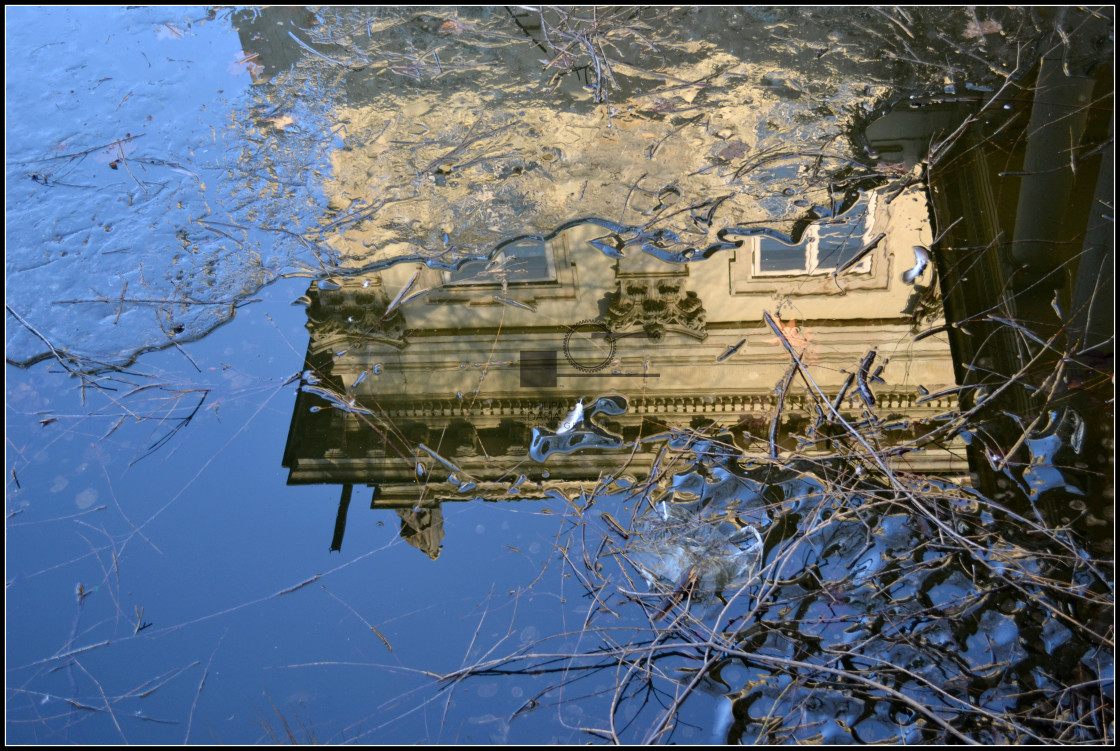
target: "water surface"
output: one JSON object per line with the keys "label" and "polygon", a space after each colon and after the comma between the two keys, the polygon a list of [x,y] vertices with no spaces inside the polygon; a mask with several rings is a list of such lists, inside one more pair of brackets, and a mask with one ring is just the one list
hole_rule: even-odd
{"label": "water surface", "polygon": [[[7,596],[7,739],[20,743],[335,742],[413,743],[1094,741],[1111,740],[1113,651],[1111,212],[1111,9],[268,9],[23,9],[7,13]],[[1057,196],[1063,215],[1040,221],[1036,205]]]}

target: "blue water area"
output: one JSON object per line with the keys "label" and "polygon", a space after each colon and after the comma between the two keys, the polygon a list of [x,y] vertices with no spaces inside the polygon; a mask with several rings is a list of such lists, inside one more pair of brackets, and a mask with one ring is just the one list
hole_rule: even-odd
{"label": "blue water area", "polygon": [[[439,692],[432,674],[454,671],[496,643],[520,645],[526,628],[553,633],[559,598],[526,587],[552,559],[552,541],[563,523],[564,501],[545,506],[453,504],[442,513],[446,543],[437,561],[403,542],[399,515],[354,505],[342,553],[329,552],[338,486],[288,487],[280,462],[298,383],[286,383],[303,361],[297,338],[305,321],[303,310],[288,304],[306,286],[297,281],[271,286],[233,321],[184,353],[174,348],[145,356],[133,371],[150,375],[147,404],[120,400],[128,374],[87,389],[85,404],[73,378],[49,362],[24,370],[8,366],[7,587],[8,740],[14,742],[248,743],[286,738],[281,715],[293,726],[298,741],[491,742],[500,728],[477,719],[502,707],[512,715],[520,696],[534,692],[531,681],[504,683],[501,695],[474,700],[475,687]],[[448,697],[466,711],[454,728],[442,725]],[[132,419],[143,407],[151,411],[146,421]],[[572,739],[561,726],[556,739]],[[41,425],[47,412],[60,418]]]}
{"label": "blue water area", "polygon": [[[299,166],[301,146],[258,115],[262,86],[253,79],[263,71],[225,14],[195,8],[22,7],[7,12],[6,143],[6,303],[23,321],[7,317],[6,358],[24,364],[49,354],[46,342],[107,363],[122,364],[138,351],[167,346],[170,339],[191,340],[230,319],[239,299],[276,278],[299,252],[290,236],[263,230],[248,218],[268,195],[235,171],[248,160],[267,168],[253,153],[263,147]],[[299,221],[299,209],[289,208],[287,219]]]}
{"label": "blue water area", "polygon": [[[988,105],[943,94],[1003,92],[1008,67],[1050,53],[1049,69],[1089,71],[1111,45],[1111,19],[1086,9],[669,9],[18,7],[6,11],[5,739],[13,744],[774,742],[1095,741],[1112,736],[1112,591],[1109,468],[1111,347],[1071,345],[990,313],[1030,301],[1041,281],[1011,272],[1019,293],[957,326],[936,283],[973,273],[951,252],[1002,247],[957,239],[958,248],[893,243],[878,221],[935,236],[924,211],[904,215],[907,202],[925,205],[934,140]],[[966,363],[958,350],[978,318],[1022,333],[1016,353],[1054,350],[1054,363],[983,384],[921,381],[999,370],[981,344]],[[1002,441],[989,413],[963,414],[957,394],[983,404],[1015,382],[999,409],[1014,435]],[[1081,146],[1085,166],[1108,142],[1094,113]],[[1046,392],[1086,391],[1073,406],[1022,407]],[[891,110],[899,135],[870,142],[864,126]],[[863,291],[901,292],[900,311],[862,302]],[[1000,113],[1016,119],[1035,95],[1029,82]],[[997,294],[1003,267],[977,264]],[[984,141],[1015,130],[993,120]],[[959,308],[963,278],[945,286]]]}

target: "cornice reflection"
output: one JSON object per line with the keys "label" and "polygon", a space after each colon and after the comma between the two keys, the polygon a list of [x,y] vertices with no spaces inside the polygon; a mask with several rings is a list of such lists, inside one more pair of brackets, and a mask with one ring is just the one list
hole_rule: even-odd
{"label": "cornice reflection", "polygon": [[602,223],[576,224],[548,239],[524,238],[452,270],[405,263],[373,273],[321,278],[307,290],[309,346],[284,458],[290,484],[331,484],[372,487],[371,508],[397,509],[414,544],[438,556],[439,504],[457,500],[526,500],[557,492],[568,496],[622,475],[647,478],[667,437],[684,432],[722,435],[750,460],[826,459],[834,453],[835,417],[791,370],[787,341],[845,421],[875,435],[881,447],[902,446],[890,456],[895,469],[952,475],[968,471],[956,444],[919,445],[933,420],[956,408],[952,360],[943,340],[914,336],[916,328],[939,324],[932,267],[906,285],[899,272],[913,266],[914,248],[928,232],[928,213],[920,186],[910,186],[885,201],[875,192],[859,198],[854,209],[807,227],[799,243],[769,244],[746,232],[736,249],[703,261],[672,264],[631,247],[618,256],[601,252]]}

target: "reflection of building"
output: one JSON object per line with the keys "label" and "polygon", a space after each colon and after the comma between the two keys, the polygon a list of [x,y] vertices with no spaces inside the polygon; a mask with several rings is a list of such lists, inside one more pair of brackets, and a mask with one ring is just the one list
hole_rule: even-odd
{"label": "reflection of building", "polygon": [[[621,259],[610,258],[586,242],[604,234],[600,227],[582,224],[544,243],[521,240],[490,260],[452,271],[401,265],[371,276],[334,279],[310,289],[308,366],[323,382],[298,397],[284,460],[290,482],[375,485],[374,506],[405,508],[430,507],[445,499],[539,497],[550,487],[591,482],[620,470],[639,477],[647,473],[661,446],[632,440],[677,428],[727,427],[744,450],[766,453],[770,426],[778,405],[776,387],[788,373],[790,358],[763,320],[764,310],[780,318],[789,341],[801,349],[817,384],[833,398],[869,351],[876,350],[881,382],[872,383],[878,417],[897,429],[883,438],[887,445],[918,437],[916,422],[952,408],[945,399],[919,403],[921,385],[931,392],[954,385],[948,346],[936,336],[914,341],[913,330],[933,273],[928,269],[913,288],[900,283],[899,272],[913,264],[913,250],[928,222],[922,191],[912,188],[890,201],[870,200],[870,218],[855,216],[859,231],[847,229],[855,248],[867,247],[870,235],[885,234],[864,259],[839,276],[814,268],[781,275],[759,271],[759,244],[748,242],[726,255],[687,264],[668,264],[632,249]],[[627,397],[626,412],[597,418],[607,432],[624,437],[623,449],[555,454],[540,464],[527,455],[535,426],[553,430],[575,403],[613,394]],[[778,442],[783,454],[798,448],[798,435],[818,413],[800,380],[792,381],[783,406]],[[936,447],[898,457],[897,467],[918,471],[956,472],[961,468],[953,451]],[[840,403],[841,413],[853,420],[865,420],[867,407],[854,386]],[[833,239],[840,225],[834,220],[824,231],[805,235]],[[470,489],[460,497],[442,460],[457,470],[453,479]],[[522,475],[528,479],[511,495],[509,489]],[[318,388],[337,394],[334,407]],[[395,297],[406,301],[390,310]]]}

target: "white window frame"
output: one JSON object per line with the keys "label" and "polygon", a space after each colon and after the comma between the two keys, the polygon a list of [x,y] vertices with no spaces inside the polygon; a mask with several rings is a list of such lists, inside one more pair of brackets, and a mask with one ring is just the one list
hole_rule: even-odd
{"label": "white window frame", "polygon": [[[507,280],[509,286],[521,286],[530,285],[553,284],[557,283],[557,269],[552,244],[548,240],[540,242],[544,249],[544,256],[546,264],[546,278],[523,279],[519,280],[516,273],[510,274]],[[481,286],[492,286],[501,287],[500,275],[496,274],[483,279],[450,281],[453,272],[443,271],[443,280],[445,285],[458,287]],[[506,259],[505,248],[495,254],[491,262],[496,261],[504,263]],[[518,243],[507,243],[507,247]]]}
{"label": "white window frame", "polygon": [[[800,244],[788,246],[803,248],[805,262],[800,269],[793,269],[773,271],[762,271],[761,236],[746,237],[746,242],[750,247],[752,262],[752,277],[778,277],[822,275],[831,273],[836,267],[820,268],[819,250],[820,228],[827,225],[827,220],[812,223],[807,229]],[[873,191],[869,194],[864,215],[864,231],[860,239],[863,246],[874,238],[874,221],[878,200],[878,192]],[[871,269],[871,254],[869,254],[849,269],[847,273],[868,273]]]}

